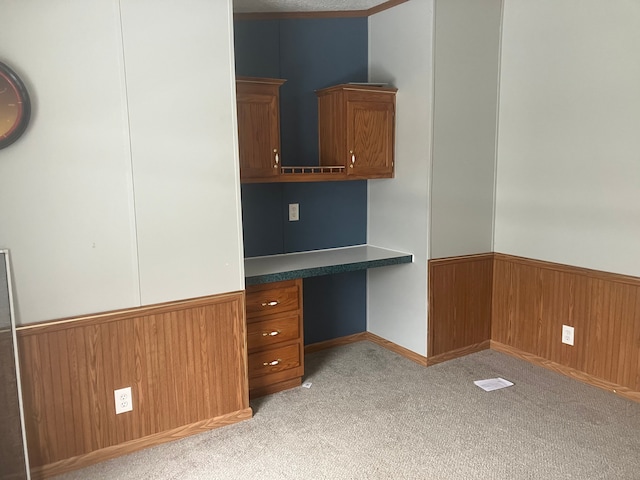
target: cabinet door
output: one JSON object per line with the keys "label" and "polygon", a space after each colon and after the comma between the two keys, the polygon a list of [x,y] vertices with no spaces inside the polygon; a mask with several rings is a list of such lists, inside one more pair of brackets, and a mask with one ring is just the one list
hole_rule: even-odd
{"label": "cabinet door", "polygon": [[393,176],[394,114],[394,104],[390,102],[364,101],[347,101],[347,144],[348,152],[347,175],[360,177],[375,178],[388,178]]}
{"label": "cabinet door", "polygon": [[240,173],[241,178],[260,178],[276,176],[280,173],[279,155],[280,157],[278,97],[274,95],[242,92],[239,87],[237,94],[237,107]]}

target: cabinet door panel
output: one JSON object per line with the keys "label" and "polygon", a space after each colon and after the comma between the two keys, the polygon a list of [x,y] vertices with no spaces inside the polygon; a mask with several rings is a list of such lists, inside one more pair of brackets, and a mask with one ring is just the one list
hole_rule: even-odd
{"label": "cabinet door panel", "polygon": [[241,177],[249,178],[276,176],[279,172],[279,166],[276,162],[276,156],[279,152],[278,111],[277,98],[270,95],[248,94],[249,95],[238,94],[237,99],[238,133]]}
{"label": "cabinet door panel", "polygon": [[364,176],[371,178],[378,176],[391,176],[393,169],[393,129],[394,113],[393,104],[377,102],[349,101],[347,105],[347,116],[348,120],[347,131],[349,153],[351,157],[347,171],[347,175]]}

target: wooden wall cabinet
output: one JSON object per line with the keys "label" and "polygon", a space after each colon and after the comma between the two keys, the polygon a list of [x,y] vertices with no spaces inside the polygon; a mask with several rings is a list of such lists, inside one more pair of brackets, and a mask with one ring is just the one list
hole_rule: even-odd
{"label": "wooden wall cabinet", "polygon": [[241,183],[288,182],[304,182],[392,178],[394,173],[395,99],[397,89],[366,84],[343,84],[316,91],[318,97],[319,159],[318,166],[282,166],[280,155],[280,134],[279,89],[285,80],[268,78],[238,77],[236,82],[240,175]]}
{"label": "wooden wall cabinet", "polygon": [[238,77],[236,81],[237,114],[238,130],[240,173],[241,180],[272,179],[280,175],[280,128],[279,105],[279,88],[286,81],[282,79]]}
{"label": "wooden wall cabinet", "polygon": [[246,290],[246,308],[249,382],[249,393],[252,398],[273,393],[300,385],[304,371],[303,322],[302,305],[302,279],[249,286]]}
{"label": "wooden wall cabinet", "polygon": [[345,167],[345,175],[351,179],[392,178],[394,171],[395,99],[397,88],[355,84],[343,84],[317,91],[318,99],[319,147],[319,166],[328,166],[337,165]]}

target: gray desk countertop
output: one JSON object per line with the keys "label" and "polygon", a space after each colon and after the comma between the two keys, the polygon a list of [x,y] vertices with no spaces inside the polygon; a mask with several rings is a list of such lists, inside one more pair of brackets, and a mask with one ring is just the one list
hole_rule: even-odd
{"label": "gray desk countertop", "polygon": [[413,254],[367,245],[354,246],[338,248],[245,258],[245,282],[247,286],[265,283],[361,270],[378,267],[408,263],[413,261]]}

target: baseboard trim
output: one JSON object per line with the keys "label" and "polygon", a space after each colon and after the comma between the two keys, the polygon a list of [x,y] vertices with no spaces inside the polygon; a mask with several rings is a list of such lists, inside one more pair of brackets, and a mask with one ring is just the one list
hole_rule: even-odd
{"label": "baseboard trim", "polygon": [[474,353],[489,349],[490,347],[490,340],[485,340],[485,341],[440,354],[435,356],[427,357],[427,361],[426,365],[431,366],[440,363],[458,358]]}
{"label": "baseboard trim", "polygon": [[305,354],[312,353],[330,348],[346,345],[362,341],[369,341],[402,356],[423,366],[427,366],[427,358],[370,332],[363,332],[312,344],[305,346]]}
{"label": "baseboard trim", "polygon": [[427,366],[428,358],[414,352],[370,332],[365,332],[363,340],[367,340],[372,342],[406,358],[423,366]]}
{"label": "baseboard trim", "polygon": [[368,332],[359,332],[361,333],[354,334],[333,339],[325,341],[315,343],[304,346],[304,353],[308,354],[320,351],[331,348],[345,345],[358,342],[366,339]]}
{"label": "baseboard trim", "polygon": [[253,413],[250,407],[238,411],[155,434],[98,450],[92,452],[31,469],[32,480],[43,479],[75,470],[137,451],[149,447],[158,445],[182,438],[246,420],[251,418]]}
{"label": "baseboard trim", "polygon": [[548,369],[584,383],[606,390],[625,398],[636,402],[640,402],[640,392],[631,389],[593,376],[570,367],[562,365],[544,358],[492,340],[489,345],[491,349],[523,360],[535,365]]}
{"label": "baseboard trim", "polygon": [[611,382],[606,381],[577,370],[492,340],[487,340],[479,343],[431,357],[425,357],[374,334],[370,332],[362,332],[360,333],[305,346],[305,354],[354,343],[361,341],[370,341],[419,364],[427,367],[485,350],[490,349],[521,359],[530,363],[553,371],[582,382],[611,392],[625,398],[640,403],[640,392],[631,389]]}

